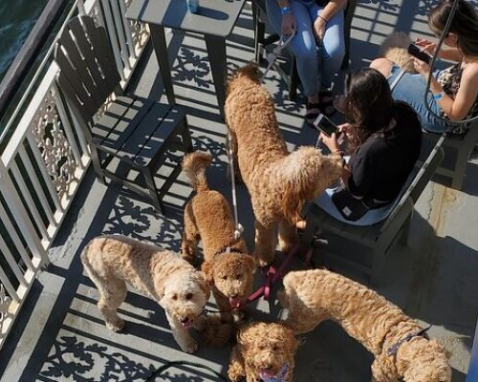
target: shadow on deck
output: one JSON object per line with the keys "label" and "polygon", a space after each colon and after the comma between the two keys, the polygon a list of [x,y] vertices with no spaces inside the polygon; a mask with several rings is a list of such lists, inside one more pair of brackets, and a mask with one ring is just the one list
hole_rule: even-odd
{"label": "shadow on deck", "polygon": [[[192,191],[181,175],[166,199],[166,214],[162,216],[135,195],[115,185],[103,186],[96,181],[91,167],[50,254],[52,263],[36,282],[11,335],[1,352],[0,371],[3,381],[144,381],[156,369],[169,361],[186,360],[203,364],[225,374],[231,348],[213,349],[203,347],[194,355],[183,354],[173,339],[163,312],[154,302],[133,292],[129,294],[119,313],[128,321],[125,335],[108,332],[96,306],[98,293],[82,269],[78,255],[89,240],[103,233],[117,233],[152,242],[179,252],[182,229],[182,209]],[[411,316],[434,325],[430,336],[437,337],[452,353],[453,381],[465,381],[476,316],[478,255],[478,240],[475,229],[478,213],[478,166],[471,162],[463,193],[450,190],[438,184],[431,184],[423,194],[414,217],[409,246],[392,249],[384,271],[383,284],[379,291]],[[192,133],[195,149],[209,151],[215,159],[207,177],[210,187],[221,191],[230,200],[230,186],[226,174],[225,125],[220,119],[203,41],[193,34],[170,33],[170,57],[174,57],[172,74],[178,102],[188,107],[188,120]],[[334,323],[327,322],[308,335],[297,355],[296,381],[369,381],[372,358],[361,345],[352,340]],[[403,3],[399,1],[364,1],[359,1],[352,34],[352,69],[367,65],[374,56],[382,39],[394,29],[429,35],[424,16],[431,2]],[[282,131],[290,149],[317,141],[317,133],[303,124],[304,108],[287,100],[286,85],[271,71],[266,84],[273,95]],[[241,66],[253,58],[251,11],[246,6],[228,43],[229,70]],[[150,49],[145,55],[143,65],[137,69],[141,75],[133,85],[139,95],[159,99],[162,88],[156,77],[158,65]],[[247,192],[243,186],[238,187],[239,214],[249,248],[253,248],[253,216]],[[189,381],[196,382],[218,380],[206,373],[185,367],[169,370],[160,380],[175,382]],[[270,303],[262,301],[247,308],[254,319],[275,320],[282,313],[275,298]],[[336,269],[360,281],[359,276],[341,269]],[[350,256],[361,255],[350,248]],[[318,247],[317,255],[328,248]]]}

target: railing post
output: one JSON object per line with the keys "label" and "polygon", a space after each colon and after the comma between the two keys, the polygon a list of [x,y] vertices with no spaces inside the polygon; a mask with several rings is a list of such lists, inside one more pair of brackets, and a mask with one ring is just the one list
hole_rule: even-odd
{"label": "railing post", "polygon": [[0,184],[3,196],[11,212],[15,219],[16,224],[18,225],[33,256],[41,258],[41,264],[45,265],[49,264],[49,260],[47,252],[43,246],[18,195],[8,172],[2,160],[0,160]]}

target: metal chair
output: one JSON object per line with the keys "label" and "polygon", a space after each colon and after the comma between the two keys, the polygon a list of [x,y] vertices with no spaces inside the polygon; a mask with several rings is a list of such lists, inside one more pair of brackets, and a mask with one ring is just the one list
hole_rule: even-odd
{"label": "metal chair", "polygon": [[444,158],[444,152],[441,146],[443,138],[433,149],[425,161],[412,178],[407,188],[387,219],[371,226],[356,226],[341,222],[333,218],[316,205],[311,203],[306,214],[306,229],[302,237],[302,241],[306,246],[314,243],[316,233],[320,230],[322,236],[333,235],[339,238],[342,243],[350,243],[350,248],[353,253],[360,246],[366,246],[371,252],[371,261],[367,264],[363,263],[365,256],[355,256],[351,259],[332,253],[321,253],[326,260],[334,261],[335,263],[351,267],[368,276],[371,284],[376,286],[387,254],[394,243],[399,240],[401,244],[406,245],[407,241],[415,204],[437,168]]}
{"label": "metal chair", "polygon": [[[436,174],[444,177],[450,179],[450,187],[456,190],[462,190],[464,178],[465,178],[467,165],[472,151],[478,142],[478,121],[475,121],[470,127],[468,132],[462,136],[450,135],[444,134],[445,138],[442,146],[445,152],[445,158],[442,164],[437,169]],[[425,144],[432,145],[436,145],[442,136],[437,134],[429,133],[424,132],[422,136]]]}
{"label": "metal chair", "polygon": [[55,59],[60,69],[57,79],[60,90],[66,97],[68,105],[82,128],[91,149],[92,162],[98,178],[103,182],[106,177],[149,199],[158,210],[162,212],[162,199],[181,170],[180,161],[168,161],[167,165],[173,169],[158,191],[156,187],[155,175],[172,151],[189,152],[193,149],[185,114],[182,108],[159,103],[152,100],[122,93],[120,85],[120,76],[116,67],[112,50],[103,27],[96,27],[92,18],[87,16],[80,16],[70,21],[56,45],[55,52]]}

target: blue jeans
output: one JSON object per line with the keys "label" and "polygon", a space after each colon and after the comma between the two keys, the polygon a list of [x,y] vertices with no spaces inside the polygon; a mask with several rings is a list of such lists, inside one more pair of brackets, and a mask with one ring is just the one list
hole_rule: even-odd
{"label": "blue jeans", "polygon": [[[316,38],[313,27],[314,22],[323,9],[315,1],[308,4],[303,3],[299,0],[290,0],[290,6],[294,15],[296,20],[297,30],[295,36],[288,46],[292,51],[296,59],[297,69],[303,88],[305,96],[313,96],[318,93],[319,73],[319,67],[320,65],[321,82],[323,87],[330,87],[334,76],[339,70],[345,54],[344,30],[344,12],[340,11],[329,20],[326,27],[326,31],[321,48],[318,53]],[[276,33],[282,34],[282,16],[280,8],[276,0],[267,0],[266,4],[268,17],[272,26]]]}
{"label": "blue jeans", "polygon": [[[396,85],[392,91],[392,95],[395,100],[400,100],[409,104],[419,115],[421,119],[422,128],[428,132],[439,133],[447,132],[451,130],[452,126],[443,121],[436,119],[432,113],[427,109],[424,103],[424,96],[427,88],[426,83],[422,76],[419,74],[415,74],[405,73]],[[433,112],[439,115],[441,114],[441,109],[430,93],[428,93],[427,102]],[[400,71],[400,67],[394,64],[391,70],[391,74],[388,80],[389,84],[392,84]],[[436,78],[438,73],[435,73]]]}

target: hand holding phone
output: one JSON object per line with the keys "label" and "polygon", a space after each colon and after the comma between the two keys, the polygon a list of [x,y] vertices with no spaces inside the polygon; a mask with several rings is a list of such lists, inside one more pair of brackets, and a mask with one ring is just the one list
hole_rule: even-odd
{"label": "hand holding phone", "polygon": [[319,131],[323,133],[329,137],[334,133],[335,133],[338,139],[342,134],[342,132],[338,126],[332,121],[323,114],[319,114],[319,115],[316,119],[313,124]]}
{"label": "hand holding phone", "polygon": [[418,59],[430,65],[431,59],[432,57],[424,51],[420,49],[417,45],[416,45],[412,43],[408,46],[408,53]]}

